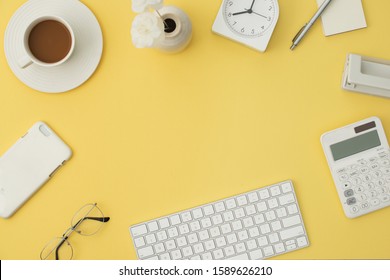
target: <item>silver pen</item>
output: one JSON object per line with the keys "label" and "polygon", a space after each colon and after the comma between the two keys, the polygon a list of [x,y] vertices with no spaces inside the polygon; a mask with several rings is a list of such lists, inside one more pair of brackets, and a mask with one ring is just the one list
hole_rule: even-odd
{"label": "silver pen", "polygon": [[303,26],[293,39],[292,41],[293,43],[291,47],[289,48],[292,50],[296,47],[305,35],[307,32],[315,22],[321,15],[326,8],[330,3],[333,0],[325,0],[321,6],[319,7],[317,11],[314,15],[310,20],[310,21]]}

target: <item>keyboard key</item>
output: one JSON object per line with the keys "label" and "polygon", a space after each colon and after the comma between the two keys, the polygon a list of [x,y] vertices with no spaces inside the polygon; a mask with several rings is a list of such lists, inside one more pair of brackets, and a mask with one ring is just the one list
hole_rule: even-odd
{"label": "keyboard key", "polygon": [[245,213],[243,208],[239,208],[235,210],[234,209],[234,213],[237,220],[238,219],[245,217]]}
{"label": "keyboard key", "polygon": [[300,235],[304,235],[304,231],[302,226],[295,226],[297,227],[290,228],[286,230],[280,231],[279,233],[282,240],[284,240],[292,238]]}
{"label": "keyboard key", "polygon": [[260,230],[262,234],[266,234],[270,232],[271,230],[269,224],[264,224],[260,226]]}
{"label": "keyboard key", "polygon": [[248,234],[246,230],[244,230],[237,233],[238,238],[240,241],[245,240],[249,238]]}
{"label": "keyboard key", "polygon": [[270,188],[271,196],[277,196],[281,194],[281,192],[279,186],[275,185],[277,186],[274,186]]}
{"label": "keyboard key", "polygon": [[282,227],[280,221],[275,221],[271,223],[271,227],[273,231],[279,231]]}
{"label": "keyboard key", "polygon": [[157,237],[158,240],[161,241],[166,240],[168,238],[167,234],[165,230],[161,230],[163,231],[160,231],[156,233]]}
{"label": "keyboard key", "polygon": [[187,222],[192,220],[192,218],[190,212],[186,212],[182,214],[181,213],[182,222]]}
{"label": "keyboard key", "polygon": [[258,212],[262,212],[267,210],[268,208],[265,202],[263,201],[261,202],[260,202],[256,204],[258,211]]}
{"label": "keyboard key", "polygon": [[197,254],[203,252],[204,252],[204,248],[202,243],[198,243],[193,246],[193,247],[195,254]]}
{"label": "keyboard key", "polygon": [[269,247],[266,247],[263,249],[265,257],[270,256],[274,254],[273,247],[271,246],[267,246]]}
{"label": "keyboard key", "polygon": [[176,248],[176,245],[174,240],[169,240],[165,242],[165,246],[167,250],[171,250]]}
{"label": "keyboard key", "polygon": [[190,230],[187,224],[181,224],[179,227],[179,231],[181,235],[183,235],[189,233]]}
{"label": "keyboard key", "polygon": [[246,242],[246,247],[247,245],[248,250],[256,249],[257,248],[257,244],[255,240],[250,240]]}
{"label": "keyboard key", "polygon": [[205,260],[212,260],[213,258],[211,252],[207,252],[207,253],[202,254],[202,259]]}
{"label": "keyboard key", "polygon": [[191,247],[189,246],[187,247],[186,247],[182,249],[183,253],[184,258],[185,257],[188,257],[192,255],[193,255],[193,251]]}
{"label": "keyboard key", "polygon": [[169,222],[167,218],[164,218],[160,220],[159,221],[160,228],[166,228],[170,226]]}
{"label": "keyboard key", "polygon": [[298,209],[296,205],[294,204],[287,206],[288,213],[291,215],[297,213],[298,213]]}
{"label": "keyboard key", "polygon": [[281,204],[282,206],[287,204],[295,202],[295,199],[293,194],[291,193],[289,193],[287,194],[279,197],[280,206]]}
{"label": "keyboard key", "polygon": [[281,207],[281,208],[276,209],[276,213],[278,218],[282,218],[287,216],[287,212],[285,207]]}
{"label": "keyboard key", "polygon": [[247,253],[243,253],[245,254],[240,254],[232,257],[226,258],[229,260],[249,260],[248,255]]}
{"label": "keyboard key", "polygon": [[214,210],[212,206],[213,205],[209,205],[204,207],[203,206],[203,211],[206,216],[208,216],[214,214]]}
{"label": "keyboard key", "polygon": [[198,238],[196,234],[197,233],[193,233],[187,236],[188,240],[189,243],[192,244],[198,242]]}
{"label": "keyboard key", "polygon": [[276,215],[274,211],[270,211],[265,213],[265,218],[266,216],[267,221],[271,221],[276,219]]}
{"label": "keyboard key", "polygon": [[245,195],[237,197],[237,200],[236,198],[238,205],[239,206],[243,206],[248,204],[248,203],[247,199]]}
{"label": "keyboard key", "polygon": [[233,212],[231,211],[227,211],[229,212],[225,212],[223,215],[224,221],[227,222],[234,220]]}
{"label": "keyboard key", "polygon": [[294,225],[300,224],[301,222],[300,216],[298,215],[294,215],[296,216],[293,216],[282,219],[283,226],[286,227],[290,227]]}
{"label": "keyboard key", "polygon": [[222,249],[218,249],[214,251],[213,252],[214,259],[222,259],[224,256]]}
{"label": "keyboard key", "polygon": [[185,237],[183,236],[176,239],[176,241],[178,246],[181,247],[187,245],[187,241]]}
{"label": "keyboard key", "polygon": [[225,211],[225,207],[223,202],[218,202],[220,203],[216,203],[214,206],[217,213]]}
{"label": "keyboard key", "polygon": [[264,190],[260,190],[258,193],[260,197],[262,200],[266,199],[270,197],[269,193],[267,189],[262,189]]}
{"label": "keyboard key", "polygon": [[165,251],[165,247],[164,246],[162,243],[157,243],[159,244],[154,245],[154,249],[156,254],[158,254]]}
{"label": "keyboard key", "polygon": [[190,224],[191,231],[196,231],[201,229],[201,227],[199,221],[195,221],[191,223]]}
{"label": "keyboard key", "polygon": [[215,227],[210,229],[210,233],[211,237],[216,237],[221,235],[220,231],[218,227]]}
{"label": "keyboard key", "polygon": [[143,237],[139,237],[138,239],[137,237],[134,241],[134,242],[136,246],[137,247],[141,247],[145,245],[145,242]]}
{"label": "keyboard key", "polygon": [[201,224],[203,228],[207,228],[212,226],[212,224],[210,218],[205,218],[201,220]]}
{"label": "keyboard key", "polygon": [[229,247],[225,247],[224,250],[226,256],[229,257],[234,255],[235,253],[233,246],[227,246]]}
{"label": "keyboard key", "polygon": [[178,236],[178,233],[177,228],[173,227],[173,228],[168,229],[168,234],[170,238],[172,238]]}
{"label": "keyboard key", "polygon": [[259,214],[255,216],[254,217],[255,224],[261,224],[265,222],[265,219],[263,214]]}
{"label": "keyboard key", "polygon": [[207,230],[204,230],[199,232],[199,237],[201,241],[205,240],[210,238],[209,234]]}
{"label": "keyboard key", "polygon": [[273,233],[269,235],[268,234],[268,238],[271,244],[274,243],[278,242],[279,241],[279,237],[277,233]]}
{"label": "keyboard key", "polygon": [[161,254],[159,257],[160,260],[171,260],[171,258],[169,254],[170,253],[163,253],[165,254]]}
{"label": "keyboard key", "polygon": [[198,209],[192,210],[192,214],[194,219],[198,219],[203,217],[203,214],[201,209],[199,207]]}
{"label": "keyboard key", "polygon": [[252,217],[248,217],[243,219],[243,223],[244,227],[248,228],[253,226],[254,224]]}
{"label": "keyboard key", "polygon": [[192,257],[189,259],[194,260],[201,260],[200,256],[198,255]]}
{"label": "keyboard key", "polygon": [[[251,192],[253,193],[249,193],[248,196],[249,202],[252,203],[257,202],[259,200],[258,196],[256,192]],[[390,170],[389,173],[390,175]]]}
{"label": "keyboard key", "polygon": [[221,228],[223,234],[226,234],[231,232],[232,231],[231,227],[229,223],[222,225]]}
{"label": "keyboard key", "polygon": [[283,194],[284,193],[287,193],[292,191],[292,187],[290,183],[288,182],[289,183],[284,183],[281,185],[282,189]]}
{"label": "keyboard key", "polygon": [[147,233],[147,230],[146,225],[142,225],[138,226],[131,228],[131,232],[133,236],[133,237],[137,237]]}
{"label": "keyboard key", "polygon": [[238,230],[242,229],[242,224],[240,220],[237,220],[233,222],[232,223],[233,230],[237,231]]}
{"label": "keyboard key", "polygon": [[171,225],[175,225],[180,224],[181,220],[180,222],[180,218],[179,215],[173,215],[175,216],[171,216],[170,219]]}
{"label": "keyboard key", "polygon": [[257,250],[250,252],[250,259],[253,260],[257,260],[263,258],[263,255],[261,249],[257,249]]}
{"label": "keyboard key", "polygon": [[260,247],[262,247],[268,245],[268,241],[266,237],[264,236],[262,236],[257,239],[257,240]]}
{"label": "keyboard key", "polygon": [[235,233],[233,233],[228,235],[227,236],[227,241],[229,244],[233,244],[237,242],[238,241],[237,237]]}
{"label": "keyboard key", "polygon": [[145,237],[147,244],[151,244],[156,242],[156,238],[154,234],[149,234],[151,235],[148,235]]}
{"label": "keyboard key", "polygon": [[180,250],[175,250],[171,252],[171,256],[173,260],[177,260],[183,257],[182,256],[182,255]]}
{"label": "keyboard key", "polygon": [[251,238],[256,237],[260,235],[259,229],[256,227],[251,228],[249,230],[249,234]]}
{"label": "keyboard key", "polygon": [[306,237],[302,236],[302,237],[297,238],[297,242],[299,247],[302,247],[308,245],[308,243]]}
{"label": "keyboard key", "polygon": [[244,243],[239,243],[235,245],[235,248],[237,253],[241,253],[246,251],[246,247],[245,247]]}
{"label": "keyboard key", "polygon": [[235,201],[234,199],[230,199],[226,201],[226,205],[227,209],[232,209],[236,207],[237,206]]}
{"label": "keyboard key", "polygon": [[149,229],[149,231],[154,232],[152,231],[157,231],[158,229],[158,225],[156,221],[152,221],[154,222],[147,223],[149,224],[147,225]]}
{"label": "keyboard key", "polygon": [[214,240],[209,240],[204,243],[205,247],[206,250],[208,251],[214,249],[215,249],[215,245]]}
{"label": "keyboard key", "polygon": [[216,215],[212,217],[212,221],[214,225],[218,225],[223,223],[223,219],[221,215],[219,214],[217,215]]}
{"label": "keyboard key", "polygon": [[272,209],[278,207],[279,205],[276,198],[271,198],[273,199],[269,199],[268,202],[269,208]]}
{"label": "keyboard key", "polygon": [[246,206],[245,209],[246,215],[251,215],[256,214],[256,210],[255,206],[251,204],[251,205]]}
{"label": "keyboard key", "polygon": [[138,250],[138,254],[141,259],[151,256],[154,254],[153,248],[150,246],[149,246]]}
{"label": "keyboard key", "polygon": [[227,244],[224,236],[220,236],[222,237],[217,237],[219,238],[215,239],[217,247],[222,247],[226,245]]}
{"label": "keyboard key", "polygon": [[275,251],[277,253],[281,253],[285,251],[285,248],[283,243],[279,243],[274,245]]}

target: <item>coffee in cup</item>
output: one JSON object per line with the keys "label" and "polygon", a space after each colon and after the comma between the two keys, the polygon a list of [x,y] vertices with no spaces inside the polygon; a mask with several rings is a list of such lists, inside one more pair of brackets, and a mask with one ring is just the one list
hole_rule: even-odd
{"label": "coffee in cup", "polygon": [[26,55],[18,61],[21,68],[25,68],[34,63],[38,65],[47,67],[60,65],[66,61],[71,55],[73,51],[75,43],[74,35],[71,27],[65,20],[59,17],[51,16],[44,17],[40,17],[29,24],[24,35],[24,47]]}

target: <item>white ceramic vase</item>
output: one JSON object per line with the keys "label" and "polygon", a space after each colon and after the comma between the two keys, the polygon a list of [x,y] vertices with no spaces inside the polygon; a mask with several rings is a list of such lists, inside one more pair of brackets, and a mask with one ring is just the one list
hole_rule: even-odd
{"label": "white ceramic vase", "polygon": [[177,7],[173,6],[164,6],[156,12],[163,19],[165,28],[165,38],[156,43],[155,47],[161,50],[166,52],[173,53],[181,51],[186,48],[191,40],[192,34],[192,25],[190,20],[186,13],[182,10]]}

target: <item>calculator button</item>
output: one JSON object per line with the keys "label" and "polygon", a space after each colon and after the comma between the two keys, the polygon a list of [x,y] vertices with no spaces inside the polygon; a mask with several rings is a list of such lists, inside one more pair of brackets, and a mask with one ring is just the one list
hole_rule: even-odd
{"label": "calculator button", "polygon": [[365,187],[366,190],[371,190],[375,188],[375,184],[371,182],[370,182],[366,184]]}
{"label": "calculator button", "polygon": [[347,203],[348,205],[352,205],[356,203],[356,198],[354,197],[349,198],[347,199]]}
{"label": "calculator button", "polygon": [[353,170],[349,172],[349,176],[352,178],[358,176],[359,174],[360,173],[356,170]]}
{"label": "calculator button", "polygon": [[357,213],[359,210],[358,206],[353,206],[351,207],[350,208],[350,212],[353,214]]}
{"label": "calculator button", "polygon": [[338,169],[336,172],[339,174],[345,173],[347,170],[346,168],[340,168],[342,169]]}
{"label": "calculator button", "polygon": [[365,166],[367,163],[367,161],[365,160],[359,160],[358,162],[360,166]]}
{"label": "calculator button", "polygon": [[340,181],[345,181],[349,178],[347,174],[345,173],[344,173],[340,175],[339,178]]}
{"label": "calculator button", "polygon": [[363,209],[368,209],[369,207],[369,203],[367,202],[363,203],[361,205],[362,210]]}
{"label": "calculator button", "polygon": [[380,187],[385,186],[385,181],[382,179],[380,179],[376,181],[375,184]]}
{"label": "calculator button", "polygon": [[370,163],[373,163],[377,161],[379,159],[377,157],[373,157],[368,159]]}
{"label": "calculator button", "polygon": [[344,195],[345,197],[349,197],[354,195],[354,193],[352,189],[347,189],[349,190],[344,191]]}
{"label": "calculator button", "polygon": [[364,192],[364,188],[361,186],[357,186],[359,187],[355,188],[355,193],[360,194],[358,193],[363,193]]}
{"label": "calculator button", "polygon": [[377,196],[377,192],[373,190],[374,191],[371,191],[367,192],[367,196],[370,198],[375,198]]}
{"label": "calculator button", "polygon": [[388,175],[390,174],[390,168],[388,167],[384,168],[381,169],[381,170],[383,174]]}
{"label": "calculator button", "polygon": [[390,196],[388,195],[383,195],[379,197],[382,202],[386,202],[385,203],[390,201]]}
{"label": "calculator button", "polygon": [[383,159],[385,160],[381,160],[380,164],[383,166],[389,166],[390,165],[390,161],[387,159]]}
{"label": "calculator button", "polygon": [[379,199],[374,199],[370,201],[370,202],[372,206],[376,206],[380,204],[380,203]]}
{"label": "calculator button", "polygon": [[372,176],[369,174],[367,174],[362,177],[363,181],[368,182],[370,182],[372,180]]}
{"label": "calculator button", "polygon": [[370,171],[368,167],[364,166],[360,168],[359,171],[363,174],[364,174]]}
{"label": "calculator button", "polygon": [[379,195],[384,194],[387,192],[387,188],[385,187],[379,187],[381,188],[376,188],[375,190]]}
{"label": "calculator button", "polygon": [[356,177],[352,179],[351,182],[355,185],[359,185],[363,182],[362,181],[359,177]]}
{"label": "calculator button", "polygon": [[382,176],[382,172],[378,170],[377,170],[373,172],[371,172],[371,175],[373,178],[377,178],[376,179],[381,177]]}
{"label": "calculator button", "polygon": [[375,163],[371,164],[370,168],[373,170],[376,170],[380,168],[379,164],[378,163]]}
{"label": "calculator button", "polygon": [[363,194],[357,194],[356,196],[357,200],[361,202],[366,200],[367,198],[367,196],[366,195],[362,193]]}

